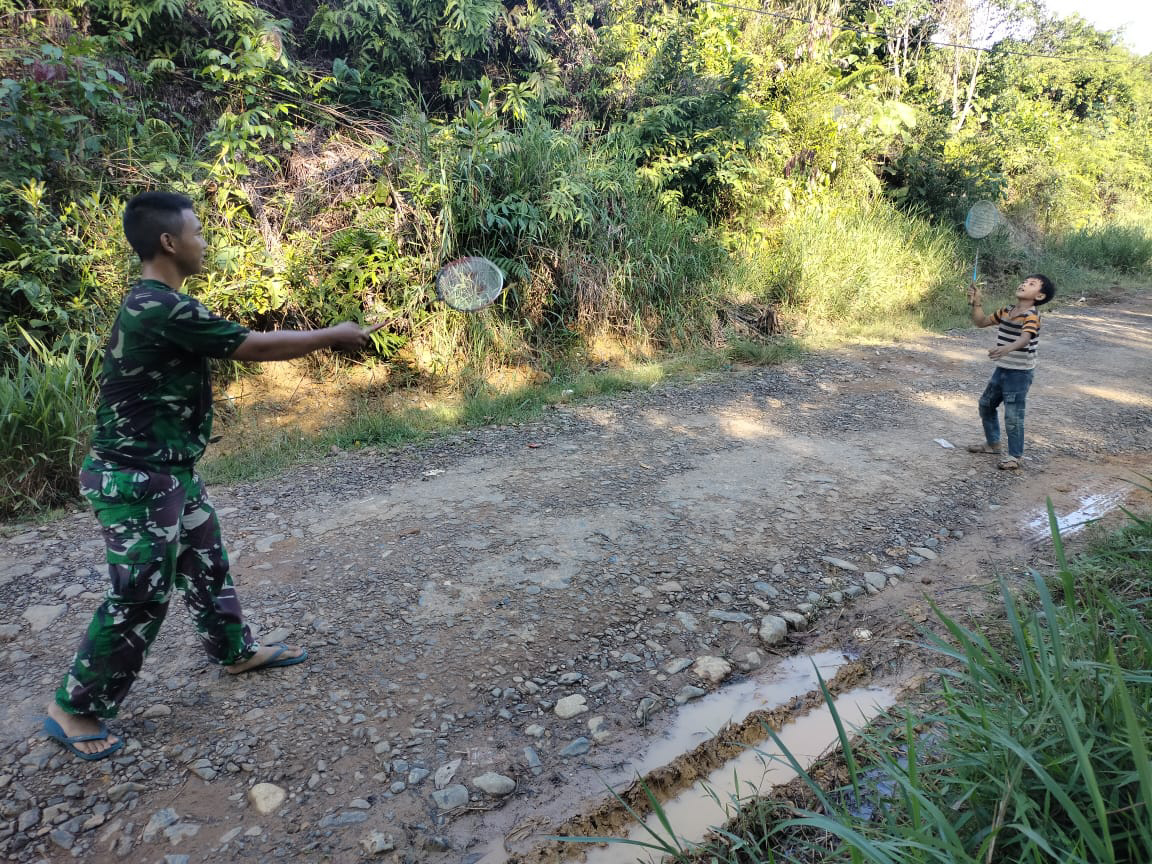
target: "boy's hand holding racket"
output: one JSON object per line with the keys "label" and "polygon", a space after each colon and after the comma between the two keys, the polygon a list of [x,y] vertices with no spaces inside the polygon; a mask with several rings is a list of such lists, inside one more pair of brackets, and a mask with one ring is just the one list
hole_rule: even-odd
{"label": "boy's hand holding racket", "polygon": [[967,290],[969,305],[974,307],[981,305],[982,300],[980,288],[976,282],[972,282],[969,286]]}

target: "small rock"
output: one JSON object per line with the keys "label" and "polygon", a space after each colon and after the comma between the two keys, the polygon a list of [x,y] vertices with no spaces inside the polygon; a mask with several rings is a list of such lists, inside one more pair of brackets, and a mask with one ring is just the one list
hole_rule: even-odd
{"label": "small rock", "polygon": [[584,696],[580,694],[574,694],[558,700],[554,709],[556,714],[563,719],[567,719],[576,716],[589,710]]}
{"label": "small rock", "polygon": [[287,796],[286,790],[276,785],[269,783],[259,783],[248,790],[248,798],[253,808],[263,815],[271,814],[283,804]]}
{"label": "small rock", "polygon": [[752,620],[752,616],[746,613],[738,612],[732,612],[721,610],[710,610],[708,614],[710,618],[728,623],[745,623]]}
{"label": "small rock", "polygon": [[469,800],[469,793],[466,787],[458,783],[432,793],[432,799],[440,810],[451,810],[467,804]]}
{"label": "small rock", "polygon": [[151,842],[159,832],[166,828],[175,824],[179,821],[179,816],[175,810],[171,808],[163,808],[153,814],[143,831],[142,839],[146,842]]}
{"label": "small rock", "polygon": [[732,671],[732,665],[723,658],[711,656],[698,657],[693,666],[693,673],[699,677],[714,683],[719,683],[728,677]]}
{"label": "small rock", "polygon": [[765,645],[774,645],[780,643],[786,638],[788,630],[788,623],[784,618],[773,615],[767,615],[762,617],[758,636]]}
{"label": "small rock", "polygon": [[671,675],[677,674],[692,666],[694,661],[690,658],[680,658],[670,662],[666,665],[664,670],[666,674]]}
{"label": "small rock", "polygon": [[680,689],[675,697],[676,704],[681,705],[685,704],[690,701],[697,699],[707,694],[707,690],[691,685],[686,685]]}
{"label": "small rock", "polygon": [[883,590],[887,583],[887,578],[883,573],[875,572],[868,572],[864,574],[864,578],[866,585],[878,591]]}
{"label": "small rock", "polygon": [[57,605],[36,605],[30,606],[23,612],[22,616],[29,624],[32,633],[39,633],[48,627],[67,611],[68,607],[65,603]]}
{"label": "small rock", "polygon": [[135,782],[124,782],[110,787],[107,792],[108,799],[115,803],[131,795],[144,791],[145,786]]}
{"label": "small rock", "polygon": [[361,838],[360,845],[367,855],[373,856],[381,854],[385,852],[392,851],[395,847],[395,843],[392,835],[386,835],[378,831],[373,831]]}
{"label": "small rock", "polygon": [[937,560],[937,553],[926,547],[920,546],[922,547],[913,547],[911,551],[922,558],[928,560]]}
{"label": "small rock", "polygon": [[821,560],[839,569],[851,572],[855,572],[859,571],[859,567],[853,563],[846,560],[834,557],[822,556]]}
{"label": "small rock", "polygon": [[807,618],[798,612],[794,611],[782,611],[780,616],[787,622],[790,627],[798,631],[806,629],[808,624]]}
{"label": "small rock", "polygon": [[641,724],[646,723],[650,716],[658,704],[656,699],[646,695],[639,703],[635,713],[637,719]]}
{"label": "small rock", "polygon": [[368,820],[369,814],[362,811],[344,811],[342,812],[328,815],[319,820],[318,827],[325,828],[339,827],[356,824],[360,824]]}
{"label": "small rock", "polygon": [[[761,581],[756,581],[753,586],[756,591],[763,594],[770,599],[774,599],[778,598],[780,594],[779,590],[767,582]],[[783,568],[781,567],[781,576],[783,573]]]}
{"label": "small rock", "polygon": [[37,807],[23,811],[19,816],[17,822],[17,829],[22,833],[26,832],[40,822],[41,816],[41,812]]}
{"label": "small rock", "polygon": [[493,772],[488,772],[472,779],[472,786],[490,795],[502,797],[512,793],[516,787],[515,781],[509,777]]}
{"label": "small rock", "polygon": [[434,785],[436,789],[444,789],[450,784],[461,764],[462,760],[458,758],[446,763],[436,770],[434,778]]}
{"label": "small rock", "polygon": [[154,704],[145,709],[141,716],[145,719],[153,719],[168,716],[172,714],[172,709],[167,704]]}
{"label": "small rock", "polygon": [[761,654],[758,650],[752,649],[737,655],[735,662],[736,667],[742,672],[747,673],[760,668],[763,664],[764,660]]}
{"label": "small rock", "polygon": [[200,827],[198,824],[186,822],[180,822],[165,829],[164,834],[172,845],[176,845],[184,840],[195,836],[199,833]]}
{"label": "small rock", "polygon": [[572,757],[585,754],[591,749],[591,743],[589,739],[581,736],[573,741],[558,754],[563,757]]}

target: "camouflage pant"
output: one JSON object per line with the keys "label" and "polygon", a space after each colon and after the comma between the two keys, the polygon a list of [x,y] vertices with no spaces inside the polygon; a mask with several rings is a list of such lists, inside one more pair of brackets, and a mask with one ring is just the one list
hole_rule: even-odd
{"label": "camouflage pant", "polygon": [[191,613],[203,646],[210,658],[223,666],[247,660],[258,648],[247,626],[230,576],[227,554],[222,543],[219,523],[199,477],[192,469],[155,473],[114,466],[89,459],[80,474],[81,492],[89,501],[103,529],[111,584],[79,647],[71,669],[55,695],[59,706],[70,713],[112,718],[134,682],[165,617],[173,587],[180,591]]}

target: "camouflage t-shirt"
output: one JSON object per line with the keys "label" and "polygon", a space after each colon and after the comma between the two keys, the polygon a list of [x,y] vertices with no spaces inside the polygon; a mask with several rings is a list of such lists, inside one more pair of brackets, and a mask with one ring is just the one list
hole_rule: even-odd
{"label": "camouflage t-shirt", "polygon": [[191,466],[203,454],[212,433],[212,401],[209,358],[228,358],[246,338],[249,329],[210,313],[198,300],[172,290],[157,280],[142,280],[133,285],[123,301],[105,351],[92,449],[92,457],[105,462],[154,471]]}

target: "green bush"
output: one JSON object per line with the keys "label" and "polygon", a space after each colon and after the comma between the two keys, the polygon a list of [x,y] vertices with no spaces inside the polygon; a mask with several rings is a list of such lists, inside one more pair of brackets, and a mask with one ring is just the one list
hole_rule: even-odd
{"label": "green bush", "polygon": [[1129,225],[1104,225],[1077,230],[1066,235],[1056,244],[1056,251],[1076,265],[1083,267],[1134,273],[1147,271],[1152,261],[1152,235],[1139,226]]}
{"label": "green bush", "polygon": [[13,514],[17,511],[55,506],[75,497],[77,472],[87,448],[94,417],[96,389],[91,373],[96,350],[94,340],[74,337],[50,349],[30,337],[26,351],[11,345],[0,375],[0,516]]}

